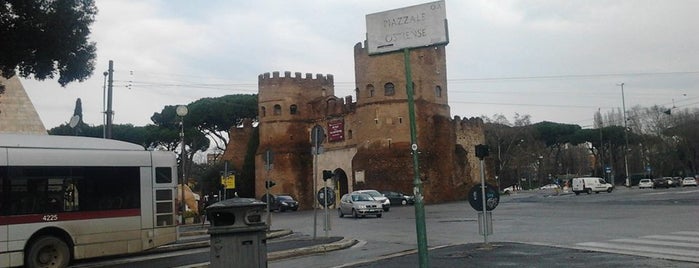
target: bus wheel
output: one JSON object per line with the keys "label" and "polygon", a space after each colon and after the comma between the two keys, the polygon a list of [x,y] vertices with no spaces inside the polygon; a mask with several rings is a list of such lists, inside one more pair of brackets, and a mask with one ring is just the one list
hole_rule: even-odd
{"label": "bus wheel", "polygon": [[25,267],[67,267],[70,261],[70,251],[67,244],[62,240],[53,236],[43,236],[34,241],[29,247],[25,257]]}

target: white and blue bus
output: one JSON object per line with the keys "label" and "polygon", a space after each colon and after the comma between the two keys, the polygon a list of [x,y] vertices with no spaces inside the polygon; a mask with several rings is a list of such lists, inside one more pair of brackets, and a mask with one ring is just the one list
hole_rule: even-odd
{"label": "white and blue bus", "polygon": [[177,164],[175,154],[167,151],[146,151],[143,146],[115,140],[79,137],[39,135],[0,134],[0,267],[24,266],[29,267],[66,267],[72,260],[139,252],[176,241],[177,234],[175,202],[177,182]]}

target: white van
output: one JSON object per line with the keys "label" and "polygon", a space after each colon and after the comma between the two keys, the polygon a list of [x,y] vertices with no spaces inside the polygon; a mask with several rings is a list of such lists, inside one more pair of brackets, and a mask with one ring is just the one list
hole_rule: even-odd
{"label": "white van", "polygon": [[598,193],[603,191],[612,192],[613,188],[614,188],[612,184],[607,183],[604,179],[596,177],[584,177],[582,178],[574,178],[572,181],[572,191],[577,195],[583,192],[590,194],[593,192]]}

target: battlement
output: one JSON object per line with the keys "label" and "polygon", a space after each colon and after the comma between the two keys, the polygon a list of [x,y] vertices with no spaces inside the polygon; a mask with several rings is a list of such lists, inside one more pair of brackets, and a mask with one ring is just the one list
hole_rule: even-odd
{"label": "battlement", "polygon": [[356,56],[357,52],[362,52],[369,53],[367,52],[366,51],[367,43],[366,39],[364,42],[360,42],[356,43],[354,47],[355,54]]}
{"label": "battlement", "polygon": [[314,82],[320,85],[334,85],[334,76],[331,74],[324,75],[320,74],[316,74],[315,79],[312,73],[307,73],[302,77],[302,72],[295,72],[292,77],[291,72],[287,71],[284,72],[284,76],[280,76],[280,72],[276,71],[270,74],[269,72],[262,74],[258,75],[258,84],[260,85],[279,84],[286,81],[292,81],[296,83],[303,83]]}
{"label": "battlement", "polygon": [[469,130],[476,128],[480,129],[484,128],[484,123],[481,117],[463,118],[463,119],[459,116],[455,116],[454,119],[454,126],[456,131]]}

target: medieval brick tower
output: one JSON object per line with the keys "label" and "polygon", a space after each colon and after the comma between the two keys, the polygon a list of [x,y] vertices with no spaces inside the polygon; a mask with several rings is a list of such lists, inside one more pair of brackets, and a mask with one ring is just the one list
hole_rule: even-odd
{"label": "medieval brick tower", "polygon": [[[412,192],[413,180],[412,158],[410,146],[410,130],[404,56],[402,52],[398,52],[369,56],[366,47],[359,43],[354,46],[357,105],[354,121],[358,122],[357,136],[361,143],[357,144],[357,153],[353,160],[352,167],[354,171],[360,171],[364,176],[363,182],[355,185],[360,188],[383,189],[396,189],[405,192]],[[455,153],[455,133],[450,118],[450,110],[448,103],[445,46],[437,46],[410,50],[410,56],[414,93],[417,135],[420,166],[420,177],[424,183],[424,194],[427,201],[453,200],[463,196],[461,189],[457,188],[465,184],[462,178],[456,178],[457,170],[463,172],[462,168],[455,169],[464,159],[457,159]]]}
{"label": "medieval brick tower", "polygon": [[[333,75],[322,76],[318,74],[315,78],[310,74],[303,75],[296,73],[292,76],[290,72],[286,72],[281,77],[277,71],[271,74],[266,73],[258,77],[259,139],[259,145],[255,162],[256,170],[255,175],[256,179],[255,187],[257,196],[261,196],[265,190],[265,181],[269,179],[278,183],[273,189],[273,193],[289,193],[308,204],[313,200],[312,168],[312,160],[309,125],[323,117],[312,105],[322,101],[325,97],[334,95]],[[267,150],[271,151],[271,159],[267,159]],[[273,165],[266,165],[268,161]]]}
{"label": "medieval brick tower", "polygon": [[[311,208],[315,198],[314,190],[326,186],[333,187],[337,196],[359,189],[394,190],[411,193],[413,186],[412,152],[410,148],[410,126],[403,54],[398,52],[370,56],[361,42],[354,46],[355,66],[356,102],[349,96],[343,99],[335,97],[333,75],[317,75],[286,72],[282,75],[278,72],[261,74],[258,78],[259,142],[255,157],[255,197],[259,199],[265,192],[265,180],[273,180],[278,184],[268,190],[273,194],[287,193],[297,198],[304,209]],[[435,46],[410,50],[410,55],[414,93],[417,135],[420,164],[420,177],[423,181],[425,201],[434,203],[465,198],[469,187],[478,181],[477,159],[474,152],[474,145],[484,142],[483,122],[479,119],[450,118],[447,84],[445,46]],[[326,136],[323,140],[321,154],[314,156],[311,135],[313,127],[322,127]],[[249,140],[232,138],[225,155],[231,155],[228,150],[245,150]],[[335,180],[322,181],[317,173],[323,170],[332,170],[335,174]],[[267,158],[268,150],[272,156]]]}

